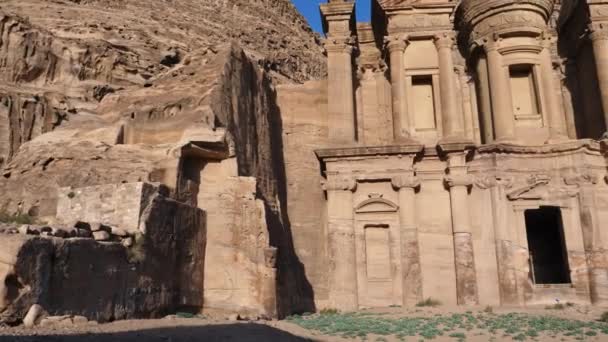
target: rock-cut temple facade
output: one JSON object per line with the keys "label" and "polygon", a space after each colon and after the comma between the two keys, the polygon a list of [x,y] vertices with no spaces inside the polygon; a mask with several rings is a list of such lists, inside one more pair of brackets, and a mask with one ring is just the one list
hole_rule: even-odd
{"label": "rock-cut temple facade", "polygon": [[[38,223],[20,226],[0,224],[0,322],[19,323],[34,303],[53,315],[78,314],[97,321],[158,316],[185,310],[223,315],[237,313],[244,317],[278,317],[324,309],[351,311],[372,307],[410,307],[429,297],[448,306],[523,306],[564,302],[608,306],[608,0],[372,0],[370,24],[355,22],[355,1],[333,0],[320,5],[325,38],[320,46],[290,2],[282,0],[241,1],[214,12],[198,8],[199,13],[221,13],[231,18],[247,8],[255,13],[272,13],[284,22],[281,30],[245,24],[274,56],[269,60],[233,44],[187,49],[206,40],[207,30],[189,30],[183,44],[160,55],[155,44],[116,45],[110,36],[124,31],[105,29],[107,19],[121,25],[123,16],[103,15],[99,24],[66,36],[65,28],[79,26],[95,2],[70,6],[73,23],[53,28],[57,21],[33,16],[23,4],[39,0],[8,1],[0,11],[0,188],[0,220],[7,214],[29,215]],[[178,38],[161,23],[162,29],[134,28],[132,42],[154,40],[157,34],[172,34],[158,45]],[[154,22],[158,16],[147,4],[134,10]],[[300,37],[276,34],[293,26]],[[120,4],[97,10],[123,12]],[[299,83],[287,80],[289,70],[296,72]],[[193,15],[189,25],[207,22]],[[101,40],[92,40],[88,30],[97,32]],[[164,2],[150,0],[150,5],[166,7]],[[230,34],[252,43],[246,34]],[[191,8],[176,0],[175,9]]]}
{"label": "rock-cut temple facade", "polygon": [[316,149],[324,193],[322,226],[327,257],[325,305],[343,310],[396,305],[411,306],[428,297],[453,305],[527,305],[553,302],[555,298],[576,303],[607,304],[608,298],[608,188],[606,184],[606,147],[600,142],[608,119],[608,1],[498,0],[443,1],[439,0],[373,0],[371,23],[355,23],[353,1],[334,1],[321,5],[328,62],[326,130],[326,146]]}

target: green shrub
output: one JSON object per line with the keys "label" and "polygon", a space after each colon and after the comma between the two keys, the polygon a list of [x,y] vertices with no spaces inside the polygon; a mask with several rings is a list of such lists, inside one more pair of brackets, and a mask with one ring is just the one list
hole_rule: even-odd
{"label": "green shrub", "polygon": [[566,306],[564,304],[558,303],[559,304],[550,305],[546,306],[545,309],[550,310],[561,310],[565,309]]}
{"label": "green shrub", "polygon": [[33,224],[37,221],[33,217],[27,214],[23,214],[19,213],[15,214],[9,214],[8,212],[4,211],[0,211],[0,222],[6,223],[21,224]]}
{"label": "green shrub", "polygon": [[599,321],[606,323],[608,323],[608,311],[606,311],[602,313],[600,317]]}
{"label": "green shrub", "polygon": [[492,306],[489,305],[485,307],[483,311],[486,313],[491,314],[493,313],[493,309]]}
{"label": "green shrub", "polygon": [[435,307],[441,305],[441,302],[437,300],[433,299],[429,297],[429,298],[426,299],[417,303],[416,306],[419,307]]}

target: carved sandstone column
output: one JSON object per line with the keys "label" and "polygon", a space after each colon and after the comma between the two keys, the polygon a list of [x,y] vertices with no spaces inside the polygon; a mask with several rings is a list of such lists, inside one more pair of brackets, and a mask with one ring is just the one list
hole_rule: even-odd
{"label": "carved sandstone column", "polygon": [[353,145],[357,139],[355,103],[355,95],[353,81],[353,54],[355,39],[353,35],[356,29],[354,25],[355,5],[354,1],[333,1],[320,5],[322,19],[325,23],[324,28],[327,36],[325,47],[327,53],[328,73],[328,129],[330,142],[339,145]]}
{"label": "carved sandstone column", "polygon": [[472,181],[467,169],[466,160],[468,151],[465,146],[456,147],[441,145],[443,151],[447,152],[449,172],[445,179],[446,183],[450,189],[450,195],[454,248],[457,295],[457,301],[459,305],[478,305],[478,292],[474,253],[468,199],[468,188],[472,185]]}
{"label": "carved sandstone column", "polygon": [[420,186],[420,181],[414,176],[413,171],[408,175],[401,175],[392,178],[392,186],[399,191],[399,214],[400,226],[401,248],[401,259],[403,282],[403,307],[412,306],[422,300],[422,293],[421,270],[417,223],[416,225],[415,194],[415,189]]}
{"label": "carved sandstone column", "polygon": [[461,138],[465,136],[463,118],[459,110],[459,105],[457,101],[456,78],[455,80],[452,50],[454,43],[453,32],[445,32],[435,36],[434,41],[438,51],[440,88],[441,94],[440,98],[442,111],[443,133],[443,138]]}
{"label": "carved sandstone column", "polygon": [[353,311],[358,309],[358,297],[355,241],[353,199],[353,193],[356,189],[357,184],[354,178],[334,176],[330,176],[324,186],[327,192],[328,214],[328,245],[329,267],[329,301],[332,308],[345,311]]}
{"label": "carved sandstone column", "polygon": [[404,53],[407,46],[406,40],[402,37],[396,36],[389,36],[385,38],[390,57],[390,67],[393,121],[393,135],[395,141],[400,141],[408,139],[412,134],[409,125],[408,107],[406,93],[406,85],[404,59]]}
{"label": "carved sandstone column", "polygon": [[592,42],[596,65],[599,86],[601,93],[601,97],[605,121],[608,126],[608,28],[606,24],[600,23],[592,23],[589,27],[591,32],[590,37]]}
{"label": "carved sandstone column", "polygon": [[509,141],[513,141],[515,137],[515,127],[512,103],[511,91],[506,69],[503,65],[503,60],[502,56],[498,50],[498,43],[493,38],[484,45],[485,53],[486,51],[489,78],[490,92],[492,103],[492,119],[494,125],[495,141],[502,142]]}
{"label": "carved sandstone column", "polygon": [[492,143],[494,140],[494,134],[492,114],[492,104],[490,90],[490,85],[489,81],[487,59],[485,55],[481,55],[478,61],[476,71],[477,82],[476,82],[479,101],[479,110],[481,114],[481,125],[483,132],[482,141],[486,144]]}
{"label": "carved sandstone column", "polygon": [[556,86],[550,47],[551,47],[551,39],[548,34],[546,39],[544,37],[542,45],[543,49],[540,54],[541,62],[541,75],[544,92],[545,102],[549,125],[549,141],[559,141],[568,139],[566,130],[565,117],[561,114],[563,113],[560,107],[560,102],[556,90]]}
{"label": "carved sandstone column", "polygon": [[343,144],[351,144],[356,142],[355,109],[352,56],[353,50],[353,41],[350,37],[344,38],[333,38],[329,37],[326,42],[325,47],[328,58],[328,123],[330,141]]}

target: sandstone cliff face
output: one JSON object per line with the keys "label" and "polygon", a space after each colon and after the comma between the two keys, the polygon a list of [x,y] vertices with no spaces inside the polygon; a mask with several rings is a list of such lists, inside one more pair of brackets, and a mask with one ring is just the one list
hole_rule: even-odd
{"label": "sandstone cliff face", "polygon": [[[318,39],[288,0],[265,0],[261,1],[235,0],[192,1],[186,0],[165,1],[107,0],[73,1],[10,0],[0,3],[0,165],[13,157],[21,144],[56,127],[77,121],[90,121],[90,116],[102,116],[113,109],[98,104],[106,95],[115,93],[153,98],[154,92],[140,91],[168,77],[174,77],[184,65],[198,58],[217,45],[232,41],[240,42],[248,56],[269,72],[277,82],[300,82],[323,76],[325,65]],[[171,115],[180,108],[163,108],[149,115]],[[196,75],[186,74],[181,79],[201,81]]]}

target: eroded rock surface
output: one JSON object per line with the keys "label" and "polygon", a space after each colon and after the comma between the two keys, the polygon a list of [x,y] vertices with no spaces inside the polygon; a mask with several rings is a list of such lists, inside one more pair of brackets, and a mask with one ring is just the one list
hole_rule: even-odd
{"label": "eroded rock surface", "polygon": [[[279,82],[301,82],[325,75],[325,64],[319,40],[288,0],[164,1],[114,1],[110,0],[72,1],[11,0],[0,3],[0,165],[13,158],[22,144],[61,125],[78,126],[98,120],[100,115],[115,114],[137,117],[138,113],[123,112],[122,104],[137,105],[138,100],[158,98],[155,102],[142,108],[147,117],[159,119],[175,116],[183,111],[194,110],[204,121],[205,111],[193,104],[177,101],[166,89],[176,90],[175,81],[183,83],[186,92],[204,94],[204,90],[191,85],[200,84],[209,51],[216,52],[216,45],[236,41],[243,46],[248,56]],[[118,99],[104,101],[110,94],[116,94]],[[158,100],[159,93],[165,95]],[[166,84],[154,90],[160,84]]]}

